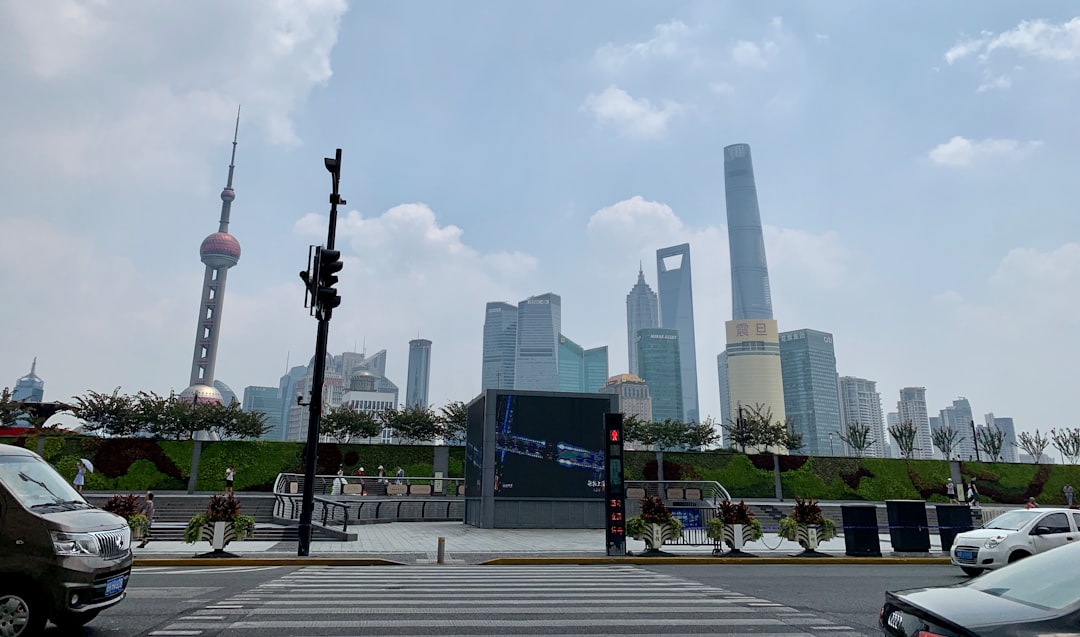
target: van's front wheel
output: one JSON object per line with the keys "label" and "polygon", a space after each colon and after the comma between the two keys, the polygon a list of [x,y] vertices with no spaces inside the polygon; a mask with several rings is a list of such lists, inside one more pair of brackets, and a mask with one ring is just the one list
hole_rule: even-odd
{"label": "van's front wheel", "polygon": [[26,592],[10,588],[4,583],[0,588],[0,637],[33,637],[41,634],[44,628],[46,620],[44,604],[40,599]]}

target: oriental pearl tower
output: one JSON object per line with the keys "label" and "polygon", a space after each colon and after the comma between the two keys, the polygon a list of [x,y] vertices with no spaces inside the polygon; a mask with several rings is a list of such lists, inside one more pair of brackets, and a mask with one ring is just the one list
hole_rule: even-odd
{"label": "oriental pearl tower", "polygon": [[241,252],[238,240],[228,232],[231,205],[235,198],[233,185],[239,118],[238,110],[227,183],[220,195],[222,202],[218,231],[207,236],[203,241],[200,248],[201,261],[206,265],[192,363],[189,387],[180,394],[180,399],[189,402],[223,402],[222,395],[214,386],[214,374],[227,275],[228,269],[238,264]]}

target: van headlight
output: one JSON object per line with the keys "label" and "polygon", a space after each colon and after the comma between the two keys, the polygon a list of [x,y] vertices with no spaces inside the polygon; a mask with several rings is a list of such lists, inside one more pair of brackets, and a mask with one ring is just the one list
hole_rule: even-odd
{"label": "van headlight", "polygon": [[995,548],[1003,542],[1008,537],[1005,535],[999,535],[987,539],[983,546],[986,548],[991,549]]}
{"label": "van headlight", "polygon": [[52,531],[51,534],[56,554],[66,556],[99,555],[99,548],[96,538],[92,535],[88,533],[72,533]]}

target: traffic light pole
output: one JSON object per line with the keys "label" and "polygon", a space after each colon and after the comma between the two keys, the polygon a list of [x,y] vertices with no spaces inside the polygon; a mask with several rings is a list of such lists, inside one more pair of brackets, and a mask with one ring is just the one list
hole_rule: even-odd
{"label": "traffic light pole", "polygon": [[[329,323],[332,313],[332,308],[316,307],[316,314],[318,321],[315,355],[315,362],[309,405],[309,418],[305,459],[304,488],[299,529],[298,557],[307,557],[310,553],[314,504],[314,492],[317,461],[317,449],[323,403],[323,389],[328,341]],[[338,148],[333,159],[325,157],[324,164],[332,176],[332,192],[330,196],[331,206],[328,233],[327,248],[333,250],[336,236],[337,205],[347,203],[339,196],[339,187],[342,150]],[[319,274],[316,270],[316,280]]]}

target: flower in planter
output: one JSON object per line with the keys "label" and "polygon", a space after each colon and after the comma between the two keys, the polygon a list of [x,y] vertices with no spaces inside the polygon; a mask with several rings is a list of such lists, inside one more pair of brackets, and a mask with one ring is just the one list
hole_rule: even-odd
{"label": "flower in planter", "polygon": [[[708,520],[706,524],[706,535],[715,542],[726,542],[731,549],[736,550],[745,542],[759,540],[763,535],[763,527],[760,521],[755,518],[743,500],[736,504],[728,500],[723,500],[720,505],[718,515]],[[735,525],[742,525],[742,541],[737,543],[734,536],[735,530]]]}
{"label": "flower in planter", "polygon": [[641,500],[641,513],[628,519],[626,525],[626,533],[635,539],[644,540],[649,550],[657,550],[666,542],[682,537],[682,522],[674,517],[664,504],[660,496],[646,497]]}
{"label": "flower in planter", "polygon": [[[814,550],[819,542],[829,540],[837,536],[836,525],[832,520],[824,516],[816,500],[795,498],[795,505],[790,514],[780,520],[779,536],[790,541],[798,541],[803,548]],[[814,530],[812,538],[810,530]]]}
{"label": "flower in planter", "polygon": [[[195,543],[206,538],[206,533],[212,531],[215,522],[226,522],[232,526],[232,534],[238,540],[246,539],[254,534],[255,522],[253,516],[242,515],[240,503],[231,493],[223,495],[212,495],[205,513],[192,517],[185,530],[184,541],[188,543]],[[226,544],[233,538],[228,538]]]}
{"label": "flower in planter", "polygon": [[131,494],[127,495],[116,494],[103,505],[101,509],[125,518],[132,532],[132,538],[141,539],[149,528],[150,523],[147,517],[142,513],[142,502],[139,497]]}

